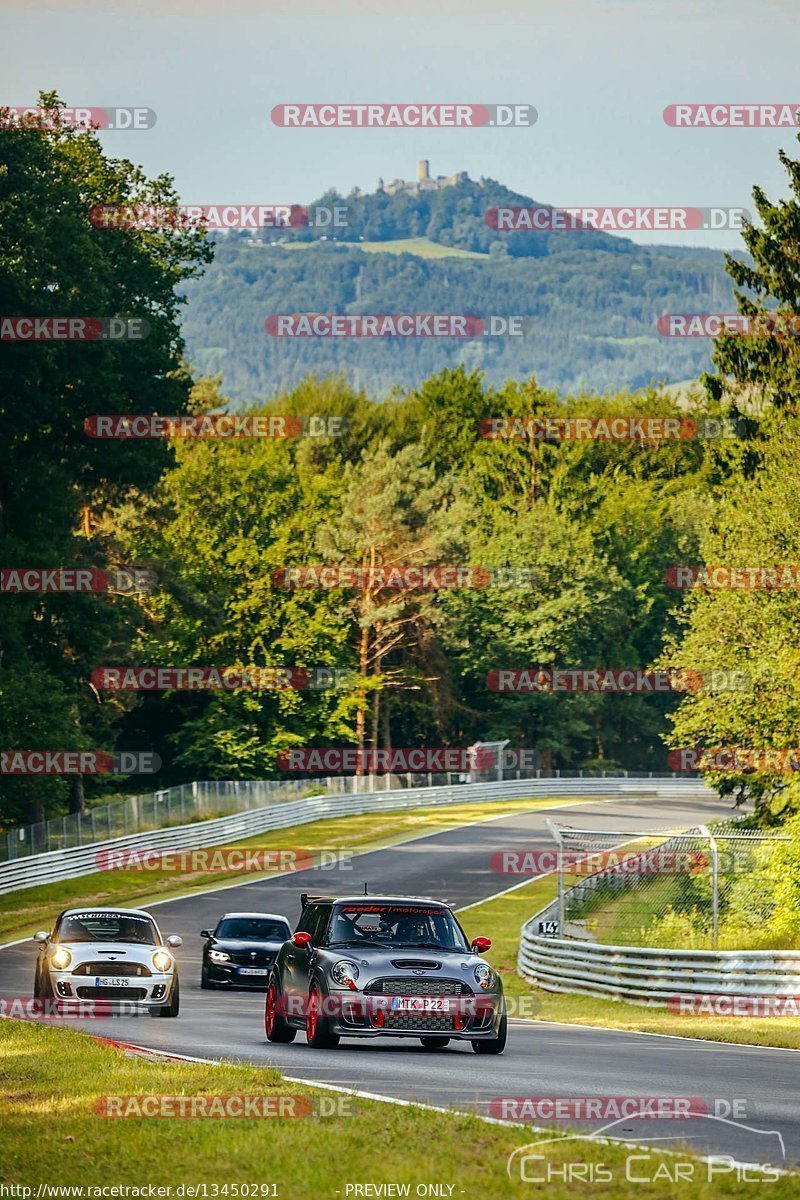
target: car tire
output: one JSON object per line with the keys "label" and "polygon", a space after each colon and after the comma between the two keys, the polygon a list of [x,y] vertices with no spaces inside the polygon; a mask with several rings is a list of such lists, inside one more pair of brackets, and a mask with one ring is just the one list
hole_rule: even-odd
{"label": "car tire", "polygon": [[217,984],[209,978],[205,968],[201,968],[201,978],[200,985],[202,990],[214,990],[217,986]]}
{"label": "car tire", "polygon": [[492,1039],[482,1040],[473,1040],[472,1043],[473,1050],[478,1054],[490,1054],[494,1055],[501,1054],[505,1049],[507,1037],[507,1012],[504,1006],[497,1037]]}
{"label": "car tire", "polygon": [[447,1046],[451,1039],[445,1036],[424,1036],[420,1038],[423,1048],[427,1050],[438,1050]]}
{"label": "car tire", "polygon": [[178,1017],[180,1005],[179,986],[179,981],[176,975],[169,1004],[161,1006],[151,1011],[151,1015],[155,1017],[168,1018]]}
{"label": "car tire", "polygon": [[34,999],[54,999],[54,993],[48,970],[41,970],[37,967],[35,974],[33,993]]}
{"label": "car tire", "polygon": [[309,990],[306,1018],[306,1035],[308,1044],[315,1048],[332,1048],[339,1044],[340,1036],[330,1031],[330,1019],[321,1011],[322,1005],[322,996],[317,984],[312,984]]}
{"label": "car tire", "polygon": [[265,1030],[267,1038],[270,1042],[286,1044],[293,1042],[298,1031],[288,1024],[278,1011],[278,991],[274,980],[270,980],[265,1001]]}

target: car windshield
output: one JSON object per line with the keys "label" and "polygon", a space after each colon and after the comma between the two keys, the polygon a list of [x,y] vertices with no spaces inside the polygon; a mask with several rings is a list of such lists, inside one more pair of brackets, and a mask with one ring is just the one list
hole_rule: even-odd
{"label": "car windshield", "polygon": [[413,947],[460,951],[466,951],[468,947],[466,940],[451,912],[443,908],[423,905],[354,903],[339,906],[335,909],[328,944],[370,945],[396,947]]}
{"label": "car windshield", "polygon": [[55,940],[59,942],[118,942],[151,945],[159,945],[159,938],[153,921],[145,916],[126,913],[94,911],[67,914],[61,919]]}
{"label": "car windshield", "polygon": [[214,936],[219,939],[232,939],[246,941],[286,941],[290,935],[288,923],[276,919],[253,917],[236,917],[223,919],[218,925]]}

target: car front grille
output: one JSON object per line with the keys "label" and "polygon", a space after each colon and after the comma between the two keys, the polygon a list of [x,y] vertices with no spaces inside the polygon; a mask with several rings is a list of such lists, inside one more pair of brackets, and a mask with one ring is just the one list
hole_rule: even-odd
{"label": "car front grille", "polygon": [[136,1001],[144,999],[146,995],[146,989],[142,988],[81,986],[76,989],[78,997],[82,999],[101,1000],[117,1000]]}
{"label": "car front grille", "polygon": [[133,976],[142,977],[151,977],[152,972],[145,964],[127,961],[93,961],[80,964],[75,967],[72,974],[76,976],[84,976],[129,977]]}
{"label": "car front grille", "polygon": [[376,979],[364,989],[365,993],[372,994],[376,993],[383,994],[421,996],[448,995],[471,995],[475,993],[461,980],[425,978],[411,978],[404,976]]}
{"label": "car front grille", "polygon": [[237,965],[252,967],[259,967],[270,966],[274,962],[275,954],[271,952],[257,951],[254,958],[252,952],[247,952],[231,953],[231,961]]}
{"label": "car front grille", "polygon": [[421,1013],[400,1012],[387,1014],[383,1027],[384,1031],[394,1029],[452,1032],[454,1028],[454,1020],[452,1015],[440,1013]]}

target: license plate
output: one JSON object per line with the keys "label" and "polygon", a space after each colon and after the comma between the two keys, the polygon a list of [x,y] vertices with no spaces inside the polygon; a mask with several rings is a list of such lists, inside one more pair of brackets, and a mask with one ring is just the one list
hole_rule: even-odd
{"label": "license plate", "polygon": [[447,997],[427,996],[412,996],[408,997],[396,996],[392,998],[392,1011],[424,1012],[450,1012],[450,1001]]}
{"label": "license plate", "polygon": [[130,986],[130,982],[128,978],[120,977],[95,977],[95,987],[126,987]]}
{"label": "license plate", "polygon": [[240,967],[237,972],[242,975],[257,976],[266,976],[269,972],[268,968],[252,968]]}

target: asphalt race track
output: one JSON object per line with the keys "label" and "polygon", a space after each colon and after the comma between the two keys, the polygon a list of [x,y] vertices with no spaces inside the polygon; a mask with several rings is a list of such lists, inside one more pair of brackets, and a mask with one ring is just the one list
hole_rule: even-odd
{"label": "asphalt race track", "polygon": [[[662,828],[689,825],[730,813],[720,801],[656,801],[633,796],[626,800],[588,801],[486,820],[357,857],[350,869],[312,870],[270,880],[261,880],[154,906],[162,934],[180,933],[181,1013],[177,1020],[154,1020],[148,1016],[69,1022],[92,1033],[190,1055],[236,1059],[278,1067],[295,1079],[359,1089],[374,1094],[488,1113],[490,1100],[500,1097],[680,1096],[701,1099],[712,1114],[718,1101],[746,1101],[746,1114],[736,1123],[705,1116],[691,1121],[626,1119],[604,1134],[668,1148],[678,1140],[700,1153],[729,1154],[743,1162],[787,1165],[800,1163],[800,1106],[797,1101],[800,1052],[730,1045],[575,1026],[512,1020],[506,1052],[498,1057],[477,1057],[468,1043],[454,1043],[438,1053],[425,1052],[416,1040],[343,1040],[335,1050],[310,1050],[301,1034],[287,1047],[266,1042],[263,1025],[263,992],[200,991],[201,929],[213,926],[221,912],[240,910],[278,912],[297,922],[300,892],[361,892],[366,881],[372,891],[444,898],[458,908],[489,897],[519,881],[514,877],[494,874],[489,865],[491,854],[504,848],[552,849],[544,820],[549,814],[568,823],[602,830]],[[30,996],[36,948],[27,942],[0,950],[0,996]],[[492,935],[492,929],[474,928],[467,911],[461,919],[469,936]],[[572,1123],[574,1127],[598,1132],[597,1124]],[[529,1132],[519,1144],[535,1141],[538,1135]]]}

